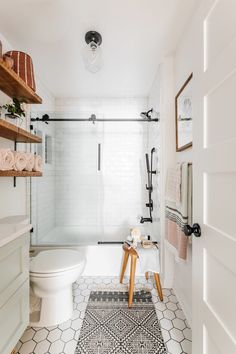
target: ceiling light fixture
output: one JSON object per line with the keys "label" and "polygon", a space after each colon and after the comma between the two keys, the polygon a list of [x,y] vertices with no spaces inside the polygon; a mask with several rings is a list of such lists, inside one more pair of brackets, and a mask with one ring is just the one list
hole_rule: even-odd
{"label": "ceiling light fixture", "polygon": [[100,46],[102,42],[102,37],[99,32],[93,31],[88,31],[85,36],[85,40],[87,44],[83,51],[83,58],[86,69],[91,72],[94,73],[98,72],[101,68],[103,64],[102,57],[102,50]]}

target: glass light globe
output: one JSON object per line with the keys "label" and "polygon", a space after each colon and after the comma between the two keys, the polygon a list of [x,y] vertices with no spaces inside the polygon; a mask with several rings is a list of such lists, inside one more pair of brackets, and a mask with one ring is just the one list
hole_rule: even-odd
{"label": "glass light globe", "polygon": [[97,43],[92,41],[84,48],[83,53],[83,58],[85,66],[87,70],[93,73],[95,73],[99,71],[103,65],[102,55],[102,51],[101,47],[97,45]]}

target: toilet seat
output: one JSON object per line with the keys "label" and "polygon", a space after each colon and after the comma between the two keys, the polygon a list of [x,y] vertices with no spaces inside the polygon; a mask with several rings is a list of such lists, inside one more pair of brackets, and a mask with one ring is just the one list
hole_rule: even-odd
{"label": "toilet seat", "polygon": [[66,249],[56,249],[52,250],[48,250],[40,252],[39,254],[31,259],[30,266],[30,275],[37,277],[47,277],[51,276],[53,277],[58,276],[66,272],[71,271],[76,268],[84,262],[84,258],[81,252],[76,250]]}

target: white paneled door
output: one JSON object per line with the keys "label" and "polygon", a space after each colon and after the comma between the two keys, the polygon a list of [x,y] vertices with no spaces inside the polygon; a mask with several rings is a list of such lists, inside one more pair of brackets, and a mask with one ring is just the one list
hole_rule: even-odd
{"label": "white paneled door", "polygon": [[196,94],[194,122],[194,221],[201,225],[202,234],[200,238],[193,237],[193,354],[236,354],[236,348],[236,0],[229,0],[207,1],[202,15],[201,28],[203,37],[202,56],[202,70],[195,75]]}

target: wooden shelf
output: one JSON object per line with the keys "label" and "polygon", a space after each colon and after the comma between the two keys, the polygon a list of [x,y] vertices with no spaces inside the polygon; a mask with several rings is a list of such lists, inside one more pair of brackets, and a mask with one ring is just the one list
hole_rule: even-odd
{"label": "wooden shelf", "polygon": [[42,143],[42,138],[32,134],[24,129],[20,128],[15,125],[8,122],[2,119],[0,119],[0,137],[2,137],[13,141],[25,143]]}
{"label": "wooden shelf", "polygon": [[14,97],[18,99],[20,101],[31,104],[40,104],[42,103],[42,99],[17,75],[13,69],[9,69],[6,65],[4,61],[0,58],[0,90],[4,92],[7,95],[12,98]]}
{"label": "wooden shelf", "polygon": [[0,177],[41,177],[42,175],[42,173],[41,172],[37,172],[21,171],[16,171],[10,170],[12,171],[0,171]]}

